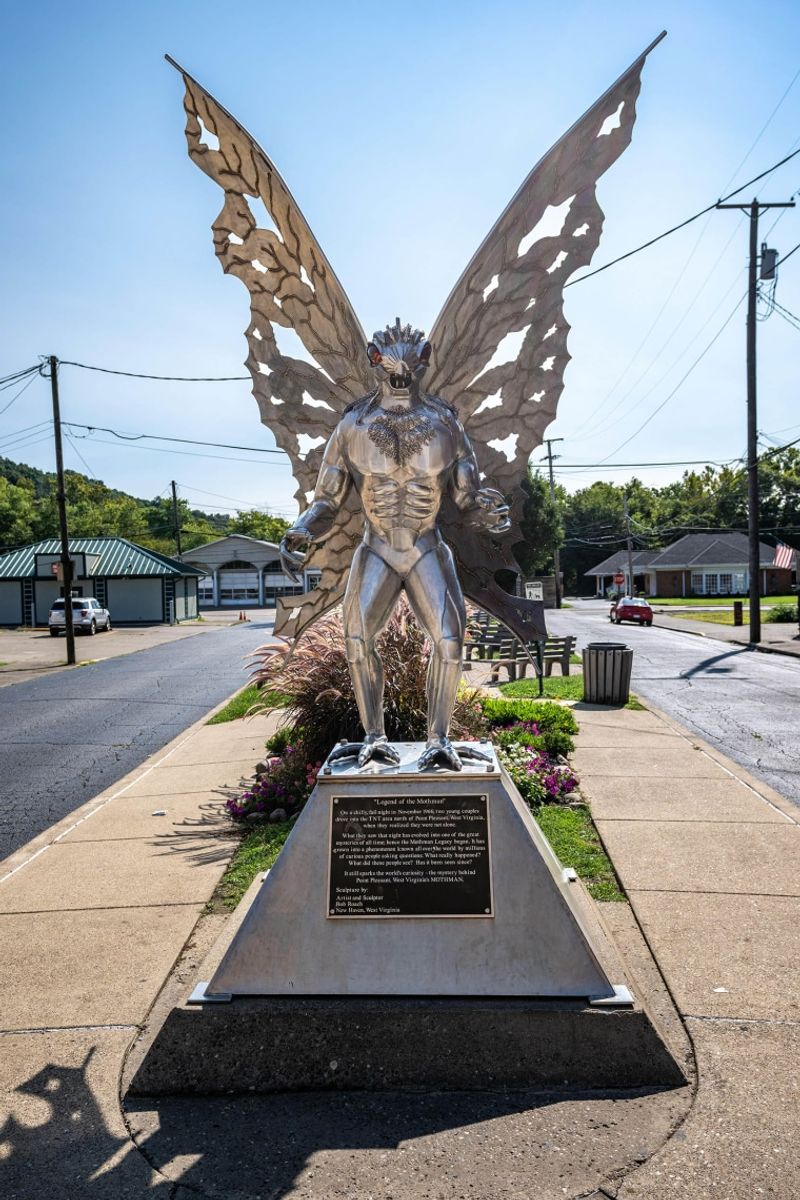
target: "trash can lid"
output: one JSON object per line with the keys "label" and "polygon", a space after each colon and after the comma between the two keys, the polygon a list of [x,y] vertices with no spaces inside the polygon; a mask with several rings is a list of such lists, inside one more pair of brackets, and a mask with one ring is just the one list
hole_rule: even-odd
{"label": "trash can lid", "polygon": [[587,644],[586,650],[605,651],[626,650],[630,648],[626,644],[617,642],[594,642]]}

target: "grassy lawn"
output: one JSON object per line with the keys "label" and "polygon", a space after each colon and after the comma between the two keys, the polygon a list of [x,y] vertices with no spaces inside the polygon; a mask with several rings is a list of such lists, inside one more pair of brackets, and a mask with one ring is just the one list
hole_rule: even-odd
{"label": "grassy lawn", "polygon": [[217,888],[210,907],[233,911],[257,874],[272,867],[291,830],[292,823],[258,825],[245,834]]}
{"label": "grassy lawn", "polygon": [[[553,675],[545,678],[543,698],[578,701],[583,700],[583,674],[572,674],[565,677]],[[539,699],[538,679],[523,679],[499,685],[499,691],[504,696],[510,699],[528,698]],[[631,694],[625,708],[633,710],[643,710],[645,707],[635,695]]]}
{"label": "grassy lawn", "polygon": [[606,901],[624,901],[625,897],[620,890],[611,864],[602,847],[588,809],[585,805],[570,808],[559,805],[544,805],[533,814],[562,864],[574,868],[594,899]]}
{"label": "grassy lawn", "polygon": [[[734,618],[733,609],[707,612],[678,613],[670,614],[676,619],[695,620],[731,626],[734,626]],[[749,607],[743,607],[743,627],[749,622]],[[766,615],[768,608],[766,604],[762,606],[762,621]],[[784,622],[788,625],[795,622]],[[792,603],[794,607],[795,602],[794,597]]]}
{"label": "grassy lawn", "polygon": [[256,685],[249,685],[236,695],[214,716],[206,724],[214,724],[224,723],[243,718],[254,704],[259,703],[271,708],[280,707],[282,697],[275,695],[263,695]]}
{"label": "grassy lawn", "polygon": [[[551,676],[545,676],[543,697],[552,699],[581,700],[583,695],[583,682],[581,674],[573,674],[563,677],[555,674]],[[501,694],[509,698],[526,698],[535,699],[539,698],[539,684],[537,678],[519,680],[501,684],[499,690]]]}
{"label": "grassy lawn", "polygon": [[[721,597],[716,599],[707,597],[688,597],[684,598],[677,597],[660,599],[654,598],[648,601],[652,607],[710,607],[722,605],[728,605],[732,606],[734,599],[745,599],[741,597]],[[789,595],[787,596],[776,596],[762,597],[763,603],[772,605],[784,603],[797,604],[797,595]]]}
{"label": "grassy lawn", "polygon": [[[617,901],[625,899],[619,888],[610,862],[604,852],[586,806],[570,808],[559,805],[544,805],[534,815],[562,863],[575,869],[595,899]],[[235,908],[256,876],[272,867],[293,826],[288,823],[260,825],[245,834],[230,864],[218,886],[211,904],[213,908],[230,911]]]}

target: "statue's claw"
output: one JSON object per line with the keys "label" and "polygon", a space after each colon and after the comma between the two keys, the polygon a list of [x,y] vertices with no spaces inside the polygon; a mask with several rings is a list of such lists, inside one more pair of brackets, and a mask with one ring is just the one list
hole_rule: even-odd
{"label": "statue's claw", "polygon": [[374,759],[396,765],[400,763],[400,756],[398,752],[387,740],[385,736],[377,737],[371,737],[367,736],[363,742],[342,743],[333,750],[328,757],[328,763],[355,757],[360,768]]}
{"label": "statue's claw", "polygon": [[327,759],[328,763],[348,758],[357,757],[360,752],[362,747],[362,743],[341,743],[330,753]]}
{"label": "statue's claw", "polygon": [[462,759],[475,760],[492,764],[493,760],[490,755],[471,746],[453,746],[447,738],[430,739],[425,750],[418,760],[418,768],[421,772],[435,765],[447,767],[455,771],[461,771],[463,767]]}
{"label": "statue's claw", "polygon": [[460,758],[480,761],[493,764],[493,756],[472,746],[457,746],[457,752]]}
{"label": "statue's claw", "polygon": [[462,771],[462,764],[458,754],[455,749],[447,738],[431,738],[428,742],[425,750],[420,757],[418,763],[418,770],[423,771],[435,765],[445,766],[455,771]]}

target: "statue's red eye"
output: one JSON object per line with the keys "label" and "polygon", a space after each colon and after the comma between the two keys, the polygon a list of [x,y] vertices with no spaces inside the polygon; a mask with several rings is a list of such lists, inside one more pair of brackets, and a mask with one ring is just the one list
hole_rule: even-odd
{"label": "statue's red eye", "polygon": [[376,366],[380,364],[382,360],[382,354],[374,344],[370,344],[367,349],[368,356],[373,366]]}

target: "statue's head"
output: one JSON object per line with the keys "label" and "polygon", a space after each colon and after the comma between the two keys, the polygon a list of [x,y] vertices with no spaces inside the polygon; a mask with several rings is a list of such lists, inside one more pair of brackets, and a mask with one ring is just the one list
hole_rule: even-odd
{"label": "statue's head", "polygon": [[418,389],[418,384],[428,365],[432,349],[423,332],[414,329],[409,325],[402,326],[398,317],[393,326],[387,326],[384,331],[375,333],[367,348],[369,359],[381,379],[384,391],[398,399],[407,398]]}

